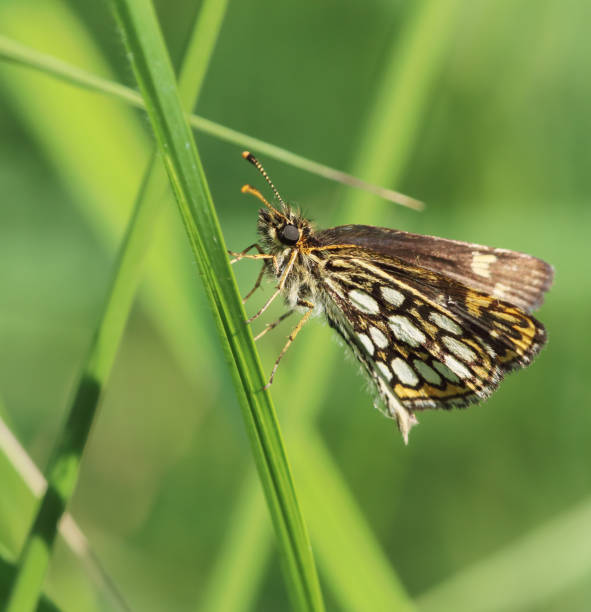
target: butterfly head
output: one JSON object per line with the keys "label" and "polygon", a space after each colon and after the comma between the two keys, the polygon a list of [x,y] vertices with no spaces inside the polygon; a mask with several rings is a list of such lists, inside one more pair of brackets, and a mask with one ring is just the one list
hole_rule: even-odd
{"label": "butterfly head", "polygon": [[263,246],[268,253],[278,253],[287,249],[295,248],[302,245],[310,235],[312,231],[309,221],[289,208],[285,209],[285,213],[280,213],[272,211],[266,208],[259,209],[259,216],[257,228]]}
{"label": "butterfly head", "polygon": [[311,225],[306,219],[292,209],[282,198],[260,163],[250,152],[243,152],[243,157],[257,168],[269,184],[280,204],[280,209],[271,205],[257,189],[249,185],[242,186],[242,193],[248,193],[258,198],[265,206],[259,210],[258,221],[258,232],[261,238],[261,243],[267,252],[275,254],[301,245],[311,234]]}

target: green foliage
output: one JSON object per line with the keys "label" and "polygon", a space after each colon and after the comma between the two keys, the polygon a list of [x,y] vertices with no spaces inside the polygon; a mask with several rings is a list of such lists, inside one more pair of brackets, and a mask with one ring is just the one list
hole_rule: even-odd
{"label": "green foliage", "polygon": [[[283,195],[324,226],[353,222],[374,223],[523,250],[547,259],[557,267],[557,282],[539,316],[549,329],[550,344],[531,368],[509,378],[492,400],[469,411],[421,415],[409,447],[403,448],[390,423],[376,413],[360,378],[321,324],[311,323],[287,354],[272,388],[329,609],[375,610],[409,606],[409,596],[418,609],[582,611],[589,608],[588,507],[589,465],[588,307],[591,289],[586,277],[590,142],[588,62],[587,9],[581,2],[458,2],[319,4],[231,3],[199,100],[199,116],[381,184],[410,194],[428,203],[422,215],[388,205],[274,161],[253,145]],[[133,609],[284,610],[287,599],[231,381],[179,217],[169,198],[163,198],[142,282],[84,459],[72,509],[96,554]],[[45,75],[2,62],[0,66],[0,183],[3,195],[0,211],[0,383],[7,421],[39,465],[45,466],[94,331],[152,145],[146,117],[123,103]],[[13,0],[0,5],[0,34],[107,80],[134,85],[119,35],[102,3]],[[260,180],[240,158],[240,148],[216,138],[199,133],[198,144],[227,245],[236,250],[254,242],[256,207],[238,194],[241,184]],[[84,563],[59,540],[45,590],[62,610],[112,609]],[[4,456],[0,456],[0,548],[16,559],[31,518],[33,500]],[[176,66],[184,55],[197,8],[192,2],[158,3],[158,15]],[[287,334],[288,322],[260,342],[264,368],[267,372]],[[258,271],[246,261],[234,271],[245,294]]]}
{"label": "green foliage", "polygon": [[[17,567],[12,563],[5,559],[0,550],[0,601],[4,601],[4,598],[10,587],[10,585],[17,570]],[[60,612],[60,608],[45,596],[42,596],[36,609],[40,612]]]}

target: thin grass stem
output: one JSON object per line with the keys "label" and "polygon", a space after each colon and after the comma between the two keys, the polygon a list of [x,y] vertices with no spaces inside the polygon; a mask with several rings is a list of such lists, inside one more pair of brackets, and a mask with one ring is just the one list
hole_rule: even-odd
{"label": "thin grass stem", "polygon": [[[226,142],[255,151],[259,154],[276,159],[292,166],[336,182],[363,190],[395,203],[417,210],[422,210],[424,206],[422,202],[399,192],[370,183],[354,176],[302,156],[197,115],[189,115],[188,120],[190,125],[199,131]],[[49,55],[39,52],[0,34],[0,59],[38,70],[75,85],[115,97],[139,108],[145,108],[142,96],[132,89],[95,75]]]}

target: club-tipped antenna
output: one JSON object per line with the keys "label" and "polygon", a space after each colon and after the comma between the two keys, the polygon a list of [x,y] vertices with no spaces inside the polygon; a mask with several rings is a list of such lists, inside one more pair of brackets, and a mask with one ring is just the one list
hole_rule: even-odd
{"label": "club-tipped antenna", "polygon": [[253,165],[254,165],[267,182],[284,209],[284,210],[288,208],[287,205],[281,196],[268,175],[261,163],[248,151],[244,151],[241,156]]}
{"label": "club-tipped antenna", "polygon": [[286,223],[289,223],[289,219],[283,214],[271,205],[258,189],[255,188],[248,184],[244,184],[240,192],[252,195],[262,202],[265,206],[271,210],[277,215],[282,218],[283,218]]}

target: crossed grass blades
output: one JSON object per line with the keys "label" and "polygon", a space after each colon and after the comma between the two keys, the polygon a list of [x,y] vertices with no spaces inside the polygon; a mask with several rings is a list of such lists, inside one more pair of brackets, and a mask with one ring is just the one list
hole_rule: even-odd
{"label": "crossed grass blades", "polygon": [[256,188],[246,184],[241,191],[254,195],[265,205],[258,211],[259,242],[234,255],[234,262],[243,259],[262,259],[263,265],[255,285],[243,300],[250,298],[266,274],[278,281],[274,293],[247,322],[257,319],[280,294],[284,298],[289,310],[259,334],[257,340],[296,310],[304,312],[274,364],[267,387],[271,384],[280,360],[311,315],[323,314],[362,365],[377,391],[377,405],[389,417],[395,419],[406,444],[411,427],[418,423],[414,412],[421,409],[462,407],[490,396],[506,373],[528,365],[546,343],[546,330],[530,313],[540,305],[553,280],[553,268],[544,261],[519,252],[370,226],[348,225],[317,231],[310,222],[286,204],[257,159],[247,151],[242,156],[254,165],[265,178],[282,208],[274,208]]}

